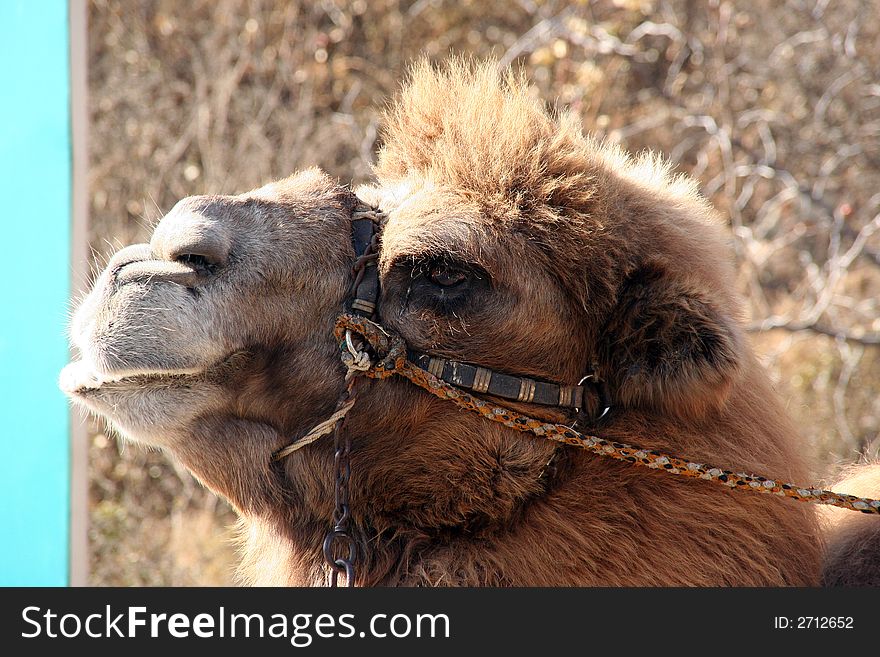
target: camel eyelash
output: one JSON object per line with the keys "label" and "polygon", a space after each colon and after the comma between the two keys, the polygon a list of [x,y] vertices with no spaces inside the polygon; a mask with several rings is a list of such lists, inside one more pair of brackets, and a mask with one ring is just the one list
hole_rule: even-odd
{"label": "camel eyelash", "polygon": [[463,277],[461,283],[464,279],[480,281],[489,278],[484,269],[478,265],[460,260],[452,256],[431,254],[423,256],[414,256],[408,260],[409,275],[412,280],[423,278],[429,280],[436,278],[442,274],[447,275],[457,273]]}
{"label": "camel eyelash", "polygon": [[402,289],[400,310],[400,314],[417,309],[426,310],[441,315],[469,312],[467,308],[474,308],[480,305],[475,298],[486,294],[491,286],[487,272],[481,267],[446,254],[435,254],[421,256],[411,256],[400,259],[394,266]]}

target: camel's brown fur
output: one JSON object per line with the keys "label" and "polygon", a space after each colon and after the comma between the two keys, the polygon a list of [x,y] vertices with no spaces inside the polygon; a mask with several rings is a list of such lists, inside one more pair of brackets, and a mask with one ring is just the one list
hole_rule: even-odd
{"label": "camel's brown fur", "polygon": [[[608,384],[615,409],[607,420],[583,428],[610,438],[729,468],[801,483],[810,478],[795,433],[743,335],[722,224],[688,179],[673,177],[653,155],[632,159],[614,148],[583,136],[573,116],[549,114],[519,79],[498,76],[492,66],[457,63],[438,71],[421,64],[389,112],[375,186],[357,192],[388,212],[381,254],[381,322],[405,337],[410,346],[516,374],[572,384],[593,368]],[[352,253],[347,219],[354,198],[314,171],[239,197],[195,198],[161,222],[150,251],[163,264],[199,244],[231,244],[231,254],[210,274],[190,282],[193,298],[157,278],[133,280],[130,265],[113,262],[79,315],[75,330],[86,357],[66,377],[69,392],[133,437],[169,448],[207,484],[238,506],[245,526],[244,581],[267,584],[316,584],[326,580],[320,546],[333,511],[331,439],[320,440],[272,466],[269,455],[328,416],[344,384],[330,328],[349,284]],[[362,548],[357,567],[357,583],[369,585],[807,585],[819,583],[822,544],[813,507],[627,466],[520,434],[466,413],[398,379],[364,385],[346,426],[352,437],[351,503],[355,536]],[[203,309],[194,344],[213,334],[216,346],[178,372],[182,343],[168,348],[175,366],[167,365],[160,346],[143,363],[128,349],[116,365],[106,355],[114,343],[134,339],[154,292],[170,307]],[[574,419],[558,410],[513,403],[519,410],[558,422]],[[436,283],[435,271],[461,273],[465,282],[449,289]],[[99,331],[101,317],[112,317],[113,333]]]}
{"label": "camel's brown fur", "polygon": [[[822,583],[828,586],[871,586],[880,587],[880,519],[873,515],[849,513],[835,507],[825,507],[823,511],[828,543],[823,572]],[[880,488],[880,463],[853,466],[832,488],[838,492],[867,497],[876,497]]]}

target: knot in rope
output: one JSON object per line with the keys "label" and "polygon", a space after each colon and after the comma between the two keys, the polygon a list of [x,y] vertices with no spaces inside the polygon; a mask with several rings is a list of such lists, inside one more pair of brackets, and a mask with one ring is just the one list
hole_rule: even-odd
{"label": "knot in rope", "polygon": [[348,372],[347,376],[362,374],[373,379],[386,379],[402,370],[406,362],[406,344],[402,337],[390,333],[374,322],[362,316],[346,313],[342,313],[338,319],[333,333],[340,344],[340,357]]}

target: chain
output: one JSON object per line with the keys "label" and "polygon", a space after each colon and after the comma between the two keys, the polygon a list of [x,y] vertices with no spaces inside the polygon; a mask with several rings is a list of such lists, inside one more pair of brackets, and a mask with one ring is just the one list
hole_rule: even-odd
{"label": "chain", "polygon": [[[323,553],[326,561],[330,567],[330,587],[338,587],[338,575],[345,574],[346,586],[354,587],[355,571],[354,566],[357,556],[357,544],[349,533],[350,514],[349,497],[351,438],[349,433],[343,430],[346,419],[343,415],[337,420],[334,429],[334,441],[335,509],[333,519],[333,528],[326,534],[323,544]],[[356,386],[361,377],[355,375],[350,377],[346,390],[340,399],[339,406],[353,403],[356,398]]]}
{"label": "chain", "polygon": [[[339,586],[339,575],[344,573],[347,588],[355,585],[355,564],[357,557],[357,543],[349,532],[350,518],[349,496],[351,472],[350,456],[351,452],[351,436],[345,429],[346,417],[344,413],[336,422],[333,432],[334,440],[335,509],[332,529],[326,534],[323,544],[323,553],[330,570],[330,587]],[[369,243],[363,253],[355,259],[352,267],[353,279],[351,292],[355,297],[369,265],[375,267],[379,256],[379,231],[382,215],[372,208],[358,209],[353,215],[353,219],[370,218],[375,227]],[[337,410],[354,404],[357,395],[356,388],[363,372],[370,367],[371,361],[363,344],[355,345],[352,340],[352,336],[349,332],[346,336],[346,347],[352,358],[346,365],[348,369],[346,377],[348,384],[337,405]]]}

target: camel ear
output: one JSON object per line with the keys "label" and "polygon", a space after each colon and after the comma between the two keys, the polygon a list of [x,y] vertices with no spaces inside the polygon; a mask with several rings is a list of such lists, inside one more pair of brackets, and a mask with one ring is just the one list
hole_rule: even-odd
{"label": "camel ear", "polygon": [[607,381],[616,404],[625,407],[647,407],[681,416],[696,417],[722,405],[741,363],[742,337],[733,318],[726,316],[706,294],[689,288],[669,276],[662,265],[652,264],[641,268],[628,277],[620,288],[615,305],[603,332],[599,337],[599,372]]}

